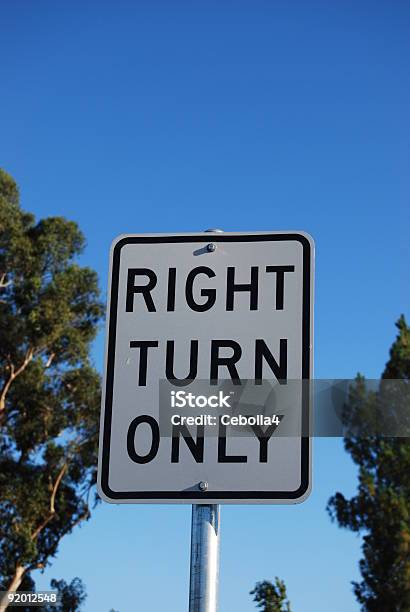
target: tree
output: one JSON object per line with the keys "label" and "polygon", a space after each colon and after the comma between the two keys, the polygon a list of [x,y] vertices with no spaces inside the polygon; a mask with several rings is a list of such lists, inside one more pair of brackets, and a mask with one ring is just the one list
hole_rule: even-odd
{"label": "tree", "polygon": [[[339,491],[330,499],[328,509],[332,518],[337,520],[340,526],[364,534],[362,550],[364,555],[359,564],[363,580],[359,583],[353,583],[354,591],[363,611],[374,612],[410,612],[410,442],[404,437],[381,437],[371,430],[368,436],[363,428],[377,415],[382,416],[391,433],[390,422],[400,414],[409,419],[410,359],[410,330],[403,316],[397,321],[398,335],[390,350],[390,356],[382,376],[377,392],[370,392],[367,388],[363,377],[358,377],[351,390],[345,418],[348,433],[344,441],[345,448],[359,468],[357,494],[351,499],[346,499]],[[353,428],[349,428],[350,423],[356,424]],[[363,427],[356,428],[360,421]]]}
{"label": "tree", "polygon": [[[20,209],[18,191],[14,180],[0,169],[0,590],[15,591],[32,570],[45,567],[56,553],[61,539],[90,516],[90,494],[96,479],[97,447],[100,393],[100,378],[90,362],[89,351],[103,313],[96,273],[87,267],[81,267],[75,260],[84,247],[84,237],[75,223],[60,217],[47,218],[36,222],[34,216]],[[0,611],[5,610],[8,604],[2,603]]]}
{"label": "tree", "polygon": [[[50,588],[57,597],[57,603],[45,603],[35,608],[39,612],[81,612],[81,605],[85,600],[87,596],[85,586],[80,579],[76,577],[68,585],[65,580],[60,580],[52,579],[50,583]],[[30,576],[26,574],[18,590],[18,591],[35,592],[35,584]],[[19,605],[19,612],[33,612],[33,605]]]}
{"label": "tree", "polygon": [[264,612],[291,612],[290,603],[287,598],[286,587],[284,582],[277,577],[275,577],[274,583],[266,580],[261,582],[258,582],[255,587],[250,593],[254,597],[253,601],[257,603],[257,608],[260,608]]}
{"label": "tree", "polygon": [[81,610],[80,606],[86,600],[86,591],[84,585],[80,579],[76,576],[69,585],[63,580],[57,580],[53,579],[51,582],[51,588],[56,591],[60,602],[56,605],[48,605],[44,607],[44,612],[80,612]]}

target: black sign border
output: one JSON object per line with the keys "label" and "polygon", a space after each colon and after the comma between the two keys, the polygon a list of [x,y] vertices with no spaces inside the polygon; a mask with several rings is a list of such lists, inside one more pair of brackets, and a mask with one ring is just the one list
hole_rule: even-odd
{"label": "black sign border", "polygon": [[[129,244],[141,244],[205,242],[230,242],[297,241],[303,245],[303,268],[302,379],[310,379],[311,353],[311,244],[305,235],[296,233],[258,234],[235,234],[211,233],[205,234],[157,236],[153,235],[142,236],[125,236],[116,243],[113,250],[112,261],[108,342],[106,365],[105,402],[100,486],[104,495],[114,502],[118,500],[165,500],[177,500],[188,504],[193,500],[205,503],[213,502],[222,503],[226,500],[248,501],[255,500],[291,500],[296,501],[304,496],[309,489],[309,458],[310,450],[309,439],[306,435],[301,438],[301,483],[298,489],[294,491],[179,491],[139,491],[117,492],[109,488],[109,459],[111,436],[112,408],[114,379],[116,331],[121,248]],[[309,431],[309,392],[303,384],[302,397],[302,431]]]}

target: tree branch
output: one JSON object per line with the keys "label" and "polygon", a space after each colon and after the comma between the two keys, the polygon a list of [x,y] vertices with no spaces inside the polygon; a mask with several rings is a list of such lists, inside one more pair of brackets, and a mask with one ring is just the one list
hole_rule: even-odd
{"label": "tree branch", "polygon": [[61,483],[62,479],[66,472],[69,464],[65,463],[58,474],[51,493],[49,514],[34,532],[31,536],[31,540],[35,540],[41,532],[53,518],[55,514],[55,500],[58,489]]}
{"label": "tree branch", "polygon": [[27,351],[24,359],[20,366],[16,369],[15,365],[9,360],[9,369],[10,373],[9,376],[5,382],[2,389],[0,393],[0,418],[5,410],[6,397],[9,390],[13,382],[26,368],[33,358],[34,354],[34,350],[30,347]]}
{"label": "tree branch", "polygon": [[5,612],[7,609],[10,603],[7,596],[8,594],[15,593],[18,589],[22,581],[27,570],[27,568],[17,563],[14,574],[8,587],[4,595],[0,601],[0,612]]}
{"label": "tree branch", "polygon": [[11,281],[6,281],[7,275],[7,273],[3,273],[0,277],[0,288],[5,288],[11,285]]}
{"label": "tree branch", "polygon": [[46,369],[50,367],[56,355],[53,351],[49,356],[47,361],[45,365],[45,367]]}

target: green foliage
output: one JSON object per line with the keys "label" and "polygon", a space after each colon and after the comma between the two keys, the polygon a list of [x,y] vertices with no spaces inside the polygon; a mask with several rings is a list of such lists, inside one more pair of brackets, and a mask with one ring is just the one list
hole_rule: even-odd
{"label": "green foliage", "polygon": [[[354,591],[362,610],[370,612],[410,612],[410,443],[406,437],[357,436],[355,426],[349,430],[349,424],[369,419],[383,410],[386,415],[386,424],[397,412],[398,398],[409,416],[410,362],[410,330],[402,316],[397,323],[398,335],[390,351],[390,357],[383,374],[377,393],[367,391],[362,377],[358,377],[351,391],[345,417],[349,433],[345,438],[345,448],[359,468],[357,494],[351,499],[347,499],[340,493],[336,493],[329,502],[328,509],[332,518],[337,520],[340,526],[363,533],[363,559],[359,562],[363,580],[359,583],[353,583]],[[402,379],[397,386],[397,395],[393,384],[393,393],[390,385],[387,405],[384,397],[386,385],[392,382],[388,379]]]}
{"label": "green foliage", "polygon": [[90,344],[94,338],[103,313],[96,272],[80,265],[74,260],[83,250],[84,238],[76,224],[63,218],[49,218],[38,221],[20,208],[17,186],[8,174],[0,169],[0,584],[5,589],[27,577],[31,570],[44,567],[56,553],[60,539],[90,515],[89,495],[96,478],[100,385],[100,379],[89,360]]}
{"label": "green foliage", "polygon": [[290,603],[287,598],[286,587],[284,582],[277,577],[275,577],[274,583],[266,580],[261,582],[258,582],[255,587],[250,593],[254,597],[253,601],[257,603],[257,608],[260,608],[264,612],[291,612]]}
{"label": "green foliage", "polygon": [[82,582],[79,578],[74,578],[69,585],[63,580],[57,580],[53,579],[51,582],[51,589],[58,592],[60,603],[56,605],[49,605],[44,608],[44,612],[81,612],[81,605],[85,600],[87,595],[86,594],[85,588]]}

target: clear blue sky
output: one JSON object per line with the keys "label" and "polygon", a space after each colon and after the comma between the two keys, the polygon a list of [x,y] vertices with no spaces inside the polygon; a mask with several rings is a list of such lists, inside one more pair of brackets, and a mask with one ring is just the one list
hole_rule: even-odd
{"label": "clear blue sky", "polygon": [[[358,371],[376,377],[382,369],[395,333],[394,322],[408,307],[410,156],[410,5],[403,0],[364,2],[210,1],[30,2],[6,0],[1,3],[0,164],[15,177],[21,188],[22,206],[39,216],[64,215],[79,222],[89,243],[82,261],[98,271],[105,292],[109,244],[120,233],[198,231],[217,225],[228,231],[300,229],[311,232],[317,246],[315,366],[316,377],[350,377]],[[347,612],[358,609],[349,582],[358,577],[360,539],[331,523],[324,509],[329,497],[337,489],[351,495],[355,488],[355,471],[339,440],[319,440],[315,444],[313,493],[306,503],[293,507],[222,507],[221,612],[251,612],[255,609],[248,592],[257,580],[280,575],[286,581],[294,612]],[[65,540],[53,565],[37,577],[39,587],[48,586],[51,577],[81,577],[87,585],[88,597],[84,612],[180,611],[187,610],[190,506],[99,506],[90,522]],[[96,367],[102,370],[102,332],[93,350]]]}

